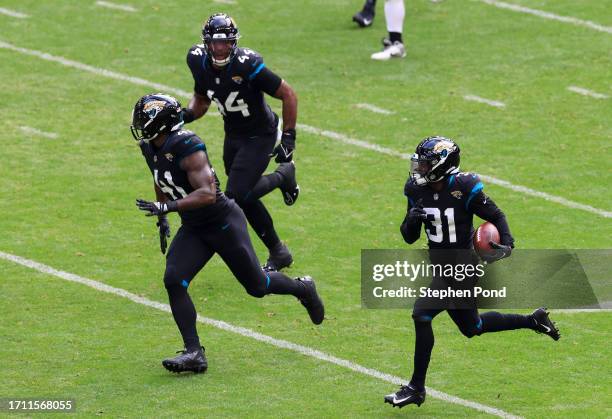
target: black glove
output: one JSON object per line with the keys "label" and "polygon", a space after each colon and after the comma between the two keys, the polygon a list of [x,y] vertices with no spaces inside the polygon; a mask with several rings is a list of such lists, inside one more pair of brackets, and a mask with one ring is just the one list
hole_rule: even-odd
{"label": "black glove", "polygon": [[181,112],[182,119],[185,124],[192,122],[195,120],[195,116],[193,110],[188,108],[183,108]]}
{"label": "black glove", "polygon": [[280,144],[275,147],[272,154],[275,158],[275,163],[284,163],[292,161],[293,157],[293,153],[295,149],[295,145],[296,135],[295,129],[288,129],[283,131]]}
{"label": "black glove", "polygon": [[494,250],[490,253],[486,255],[482,256],[483,261],[487,262],[489,264],[499,260],[510,256],[512,251],[512,247],[491,241],[490,240],[489,244]]}
{"label": "black glove", "polygon": [[426,221],[427,214],[422,206],[422,199],[419,199],[415,205],[410,208],[407,218],[407,223],[414,224],[420,221]]}
{"label": "black glove", "polygon": [[170,226],[167,218],[164,216],[159,218],[156,224],[159,229],[160,243],[160,247],[162,254],[165,254],[167,247],[167,238],[169,238],[171,234]]}
{"label": "black glove", "polygon": [[139,209],[146,212],[145,216],[161,216],[166,214],[169,212],[177,211],[178,206],[176,201],[158,202],[151,202],[140,199],[136,199],[136,204]]}

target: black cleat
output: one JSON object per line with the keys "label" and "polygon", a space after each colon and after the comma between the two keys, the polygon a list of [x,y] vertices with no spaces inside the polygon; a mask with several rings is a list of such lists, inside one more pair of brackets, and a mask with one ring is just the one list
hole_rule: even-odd
{"label": "black cleat", "polygon": [[293,205],[297,200],[299,195],[300,189],[298,183],[297,185],[295,170],[295,165],[293,161],[285,163],[281,163],[275,171],[279,173],[283,176],[283,182],[279,187],[282,193],[285,204],[289,206]]}
{"label": "black cleat", "polygon": [[271,250],[266,264],[261,267],[266,272],[272,272],[279,271],[284,268],[290,266],[293,261],[292,255],[287,247],[284,243],[280,242]]}
{"label": "black cleat", "polygon": [[356,13],[353,17],[352,20],[358,24],[362,28],[371,26],[372,25],[375,14],[374,10],[367,7],[364,7],[361,11]]}
{"label": "black cleat", "polygon": [[385,403],[388,403],[395,407],[401,408],[409,404],[415,404],[420,407],[421,404],[425,401],[426,395],[426,390],[420,391],[415,387],[411,384],[407,385],[401,386],[400,390],[394,393],[387,395],[384,399]]}
{"label": "black cleat", "polygon": [[314,280],[309,276],[295,278],[296,280],[301,282],[305,285],[307,292],[306,296],[300,299],[299,299],[301,303],[307,310],[312,322],[317,325],[321,324],[323,321],[325,312],[323,303],[317,292]]}
{"label": "black cleat", "polygon": [[182,372],[191,371],[195,373],[202,373],[206,371],[208,366],[207,360],[204,353],[205,350],[203,346],[202,348],[188,353],[186,350],[178,351],[179,355],[173,358],[163,360],[162,365],[169,371],[178,373]]}
{"label": "black cleat", "polygon": [[535,332],[540,333],[546,334],[556,341],[560,339],[560,335],[559,331],[554,323],[550,320],[549,315],[545,308],[537,308],[531,315],[531,316],[535,323]]}

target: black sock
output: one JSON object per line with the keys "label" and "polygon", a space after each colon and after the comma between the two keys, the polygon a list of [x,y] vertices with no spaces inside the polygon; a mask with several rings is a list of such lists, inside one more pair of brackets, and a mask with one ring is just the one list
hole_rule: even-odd
{"label": "black sock", "polygon": [[302,282],[291,278],[281,272],[268,272],[267,276],[269,279],[268,289],[271,294],[289,294],[301,299],[305,296],[306,288]]}
{"label": "black sock", "polygon": [[267,194],[282,184],[283,180],[283,176],[277,172],[272,173],[261,177],[251,191],[249,199],[256,200]]}
{"label": "black sock", "polygon": [[430,321],[421,321],[415,320],[415,333],[416,337],[415,342],[414,365],[414,371],[410,383],[420,391],[423,391],[425,387],[425,381],[427,370],[430,360],[432,350],[434,346],[434,336],[432,326]]}
{"label": "black sock", "polygon": [[280,240],[274,228],[272,219],[264,204],[259,200],[246,204],[242,204],[241,206],[248,221],[257,234],[268,249],[274,248],[280,241]]}
{"label": "black sock", "polygon": [[402,33],[396,32],[389,32],[389,39],[391,43],[398,42],[403,43],[402,38]]}
{"label": "black sock", "polygon": [[172,313],[183,339],[185,348],[189,352],[200,349],[200,343],[196,328],[196,310],[186,288],[179,284],[167,287]]}
{"label": "black sock", "polygon": [[363,10],[368,10],[372,12],[374,12],[376,3],[376,0],[366,0],[363,7]]}
{"label": "black sock", "polygon": [[531,329],[535,329],[535,324],[531,316],[515,314],[504,314],[497,312],[487,312],[480,315],[482,322],[482,333],[498,332],[508,330],[522,329],[526,328]]}

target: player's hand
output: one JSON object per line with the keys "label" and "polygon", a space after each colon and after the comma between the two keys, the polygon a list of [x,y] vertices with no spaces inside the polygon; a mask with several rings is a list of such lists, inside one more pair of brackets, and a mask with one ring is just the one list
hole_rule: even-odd
{"label": "player's hand", "polygon": [[158,202],[151,202],[140,199],[137,199],[136,202],[138,209],[144,211],[146,216],[161,216],[173,211],[177,211],[177,205],[176,201]]}
{"label": "player's hand", "polygon": [[510,256],[512,251],[512,247],[505,245],[492,241],[490,241],[489,244],[493,250],[490,254],[483,256],[482,259],[489,264],[499,260]]}
{"label": "player's hand", "polygon": [[293,157],[293,153],[295,149],[296,134],[294,129],[289,129],[282,132],[281,141],[274,149],[272,155],[275,156],[275,163],[284,163],[292,161]]}
{"label": "player's hand", "polygon": [[159,228],[160,244],[160,249],[163,255],[165,254],[167,247],[167,238],[169,238],[171,234],[170,226],[167,218],[164,216],[159,218],[156,224]]}
{"label": "player's hand", "polygon": [[408,214],[407,221],[412,224],[416,223],[419,221],[425,221],[427,217],[427,213],[425,211],[422,206],[422,199],[419,199],[414,206],[411,207]]}

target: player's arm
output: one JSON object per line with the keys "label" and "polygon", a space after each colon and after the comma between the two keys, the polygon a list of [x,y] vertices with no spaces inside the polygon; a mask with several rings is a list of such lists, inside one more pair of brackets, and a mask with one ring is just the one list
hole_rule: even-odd
{"label": "player's arm", "polygon": [[494,224],[500,234],[500,244],[505,246],[514,247],[514,241],[505,215],[501,209],[497,206],[493,200],[481,191],[479,191],[469,203],[469,209],[479,217]]}
{"label": "player's arm", "polygon": [[208,110],[210,106],[211,102],[209,98],[196,92],[195,91],[189,103],[188,107],[183,109],[183,120],[185,123],[189,123],[202,117]]}
{"label": "player's arm", "polygon": [[400,227],[400,231],[405,241],[409,244],[416,242],[420,238],[422,223],[426,216],[426,214],[421,205],[421,200],[420,200],[412,206],[409,198],[407,212],[405,218]]}
{"label": "player's arm", "polygon": [[181,160],[180,166],[187,174],[188,180],[194,190],[184,198],[180,199],[176,201],[178,211],[190,210],[199,208],[216,203],[216,188],[215,179],[206,154],[202,151],[198,151],[189,155]]}
{"label": "player's arm", "polygon": [[289,130],[295,131],[297,118],[297,106],[298,102],[296,93],[290,85],[284,80],[282,80],[280,85],[273,95],[276,98],[282,100],[282,107],[283,129],[284,131]]}
{"label": "player's arm", "polygon": [[184,198],[176,200],[168,200],[153,202],[137,199],[136,203],[139,209],[145,212],[147,216],[156,216],[160,217],[170,212],[190,210],[210,205],[216,202],[216,187],[214,175],[204,151],[199,150],[188,155],[181,160],[180,166],[187,174],[188,179],[191,185],[194,190]]}
{"label": "player's arm", "polygon": [[259,64],[250,76],[252,85],[264,92],[282,101],[282,109],[283,131],[280,144],[273,150],[273,155],[276,155],[275,161],[278,163],[289,162],[293,159],[293,153],[295,149],[298,98],[292,87],[264,65],[262,60]]}

